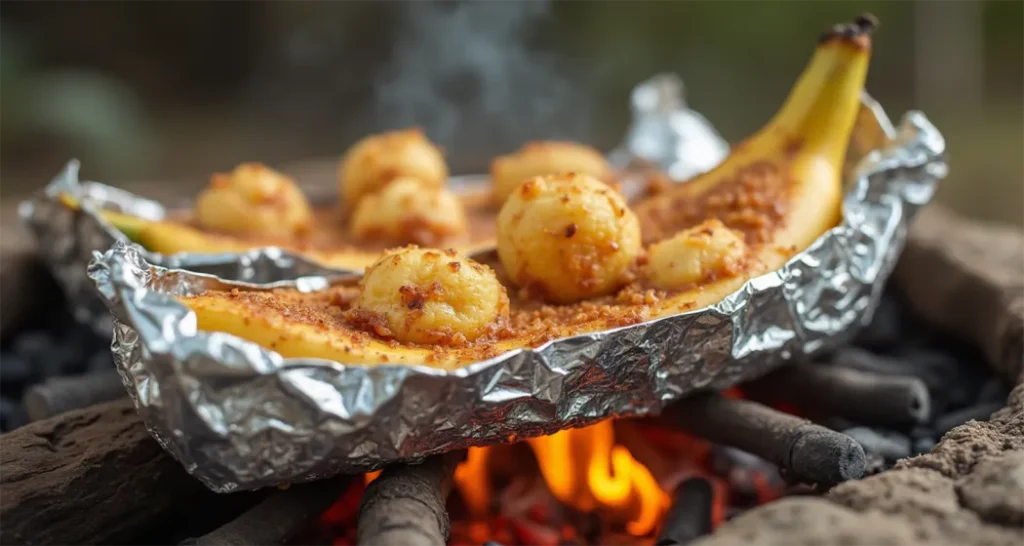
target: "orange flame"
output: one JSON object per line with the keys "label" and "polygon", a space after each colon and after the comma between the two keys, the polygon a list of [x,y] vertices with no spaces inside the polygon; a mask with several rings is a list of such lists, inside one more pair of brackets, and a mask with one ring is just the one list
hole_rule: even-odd
{"label": "orange flame", "polygon": [[[652,532],[669,506],[669,497],[660,487],[651,472],[634,458],[627,448],[616,444],[614,428],[610,419],[589,427],[566,430],[547,436],[527,440],[538,461],[542,475],[550,491],[559,501],[580,511],[595,511],[610,519],[622,521],[629,533],[635,536],[645,536]],[[455,483],[476,517],[485,516],[491,489],[486,468],[487,451],[484,447],[469,450],[468,460],[459,467],[455,475]]]}
{"label": "orange flame", "polygon": [[475,519],[486,517],[491,497],[491,486],[487,469],[487,462],[490,451],[486,448],[470,448],[467,453],[467,458],[456,469],[454,476],[455,483],[459,489],[462,496],[470,511],[471,516]]}
{"label": "orange flame", "polygon": [[550,436],[535,438],[528,441],[539,461],[542,473],[552,492],[561,502],[583,511],[595,510],[611,518],[625,519],[627,531],[636,536],[644,536],[652,531],[669,506],[669,497],[661,489],[648,469],[639,463],[625,447],[615,444],[614,428],[611,419],[586,428],[564,430]]}

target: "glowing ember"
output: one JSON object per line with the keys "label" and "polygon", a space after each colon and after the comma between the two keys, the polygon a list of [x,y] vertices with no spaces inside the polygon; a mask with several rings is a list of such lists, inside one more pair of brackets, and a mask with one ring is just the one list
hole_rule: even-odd
{"label": "glowing ember", "polygon": [[[723,522],[734,508],[774,499],[782,489],[777,478],[766,474],[775,467],[750,455],[733,452],[652,421],[608,420],[585,428],[571,429],[521,442],[468,450],[466,458],[453,474],[454,489],[448,503],[452,545],[480,546],[491,541],[506,545],[652,544],[666,528],[669,509],[680,484],[695,477],[707,480],[713,492],[705,495],[703,502],[706,525],[713,528]],[[380,475],[380,471],[369,473],[321,518],[322,531],[328,534],[332,544],[353,544],[359,498],[366,486]],[[743,397],[738,391],[732,391],[730,397]]]}
{"label": "glowing ember", "polygon": [[623,520],[630,534],[642,536],[651,532],[667,509],[669,501],[668,496],[662,491],[649,471],[634,459],[628,449],[615,443],[613,421],[607,420],[587,428],[565,430],[550,436],[528,440],[539,462],[542,474],[550,490],[562,502],[582,512],[594,511],[611,521]]}

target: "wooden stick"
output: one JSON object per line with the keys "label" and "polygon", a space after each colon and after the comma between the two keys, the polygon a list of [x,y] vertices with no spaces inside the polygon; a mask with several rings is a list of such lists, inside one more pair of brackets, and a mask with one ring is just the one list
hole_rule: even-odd
{"label": "wooden stick", "polygon": [[36,421],[64,413],[71,410],[78,409],[126,397],[127,393],[123,385],[119,374],[115,369],[110,368],[85,374],[55,377],[32,387],[25,394],[23,403],[31,421]]}
{"label": "wooden stick", "polygon": [[416,546],[444,546],[447,542],[449,531],[449,522],[446,504],[452,485],[454,471],[465,455],[464,450],[431,457],[419,465],[398,465],[386,468],[382,474],[367,487],[361,503],[358,518],[357,544],[369,546],[389,545]]}
{"label": "wooden stick", "polygon": [[706,477],[693,477],[680,484],[673,495],[673,501],[663,523],[655,546],[674,546],[687,544],[711,532],[713,527],[713,512],[715,500],[715,487]]}
{"label": "wooden stick", "polygon": [[754,399],[771,403],[789,402],[801,409],[827,416],[840,416],[868,425],[909,426],[926,422],[931,418],[931,398],[927,387],[923,381],[916,377],[880,374],[841,366],[809,363],[789,366],[743,386],[744,392]]}
{"label": "wooden stick", "polygon": [[192,542],[200,546],[243,546],[269,544],[282,544],[300,532],[309,521],[317,517],[331,506],[344,492],[351,481],[349,475],[295,486],[273,492],[271,496],[234,520]]}
{"label": "wooden stick", "polygon": [[786,474],[795,481],[819,484],[829,487],[841,482],[862,477],[866,469],[866,458],[862,447],[850,437],[794,416],[777,411],[752,401],[730,399],[711,393],[703,393],[685,399],[668,408],[661,418],[709,441],[737,448],[775,463]]}
{"label": "wooden stick", "polygon": [[95,544],[128,542],[162,518],[175,506],[207,490],[150,437],[130,401],[126,399],[70,412],[24,426],[0,437],[0,521],[0,544]]}

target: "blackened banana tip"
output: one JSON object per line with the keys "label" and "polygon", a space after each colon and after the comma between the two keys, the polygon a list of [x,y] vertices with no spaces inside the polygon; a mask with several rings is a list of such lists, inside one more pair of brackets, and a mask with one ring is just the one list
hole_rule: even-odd
{"label": "blackened banana tip", "polygon": [[819,39],[819,44],[831,41],[837,39],[854,42],[862,40],[866,43],[868,38],[871,34],[879,25],[877,17],[870,13],[865,13],[855,18],[854,23],[840,24],[835,25],[821,35]]}
{"label": "blackened banana tip", "polygon": [[870,13],[863,13],[855,19],[855,25],[860,28],[863,33],[870,33],[879,27],[880,25],[878,18],[874,15]]}

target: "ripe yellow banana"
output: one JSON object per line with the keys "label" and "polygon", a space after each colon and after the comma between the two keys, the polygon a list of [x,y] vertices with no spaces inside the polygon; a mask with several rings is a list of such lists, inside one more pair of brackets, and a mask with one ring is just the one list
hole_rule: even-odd
{"label": "ripe yellow banana", "polygon": [[[243,252],[262,246],[270,245],[204,231],[183,223],[168,220],[154,221],[111,210],[100,210],[99,215],[134,242],[151,251],[168,255],[182,252],[199,253],[216,253]],[[340,245],[338,249],[326,250],[283,244],[283,248],[296,252],[324,266],[344,270],[359,271],[371,264],[380,256],[380,252],[360,248],[355,245]],[[472,254],[493,247],[493,240],[486,239],[455,247],[457,251]],[[59,198],[65,206],[73,210],[79,210],[77,199],[63,193]]]}
{"label": "ripe yellow banana", "polygon": [[[718,167],[690,181],[638,203],[633,210],[640,216],[645,242],[659,240],[705,219],[707,215],[688,215],[685,207],[704,202],[699,211],[714,214],[715,206],[724,202],[732,213],[720,218],[725,224],[748,232],[748,243],[761,243],[769,254],[778,256],[767,264],[775,268],[798,251],[805,248],[838,222],[841,213],[843,164],[850,137],[860,106],[860,99],[870,58],[870,34],[876,24],[872,17],[864,16],[852,24],[836,26],[822,36],[812,58],[780,110],[762,129],[739,144]],[[746,197],[748,214],[736,213],[735,199],[744,199],[729,189],[737,186],[752,190]],[[767,223],[751,237],[750,228],[761,220]]]}
{"label": "ripe yellow banana", "polygon": [[[711,281],[645,305],[640,318],[664,316],[715,304],[754,276],[776,269],[838,222],[841,212],[843,160],[858,111],[870,55],[870,34],[876,22],[869,18],[859,18],[854,24],[838,26],[823,35],[810,62],[780,110],[763,129],[735,147],[731,155],[715,169],[687,183],[677,185],[632,207],[640,219],[646,242],[658,241],[713,216],[743,234],[754,258],[753,265],[738,275]],[[480,359],[479,351],[439,350],[435,348],[394,344],[344,326],[294,318],[289,302],[311,301],[291,293],[276,306],[265,306],[216,292],[181,300],[197,313],[199,329],[230,333],[275,350],[286,357],[317,357],[348,363],[427,363],[444,369]],[[597,319],[552,327],[551,337],[560,337],[607,329],[615,320]],[[532,345],[532,340],[516,335],[488,346],[494,354]]]}

